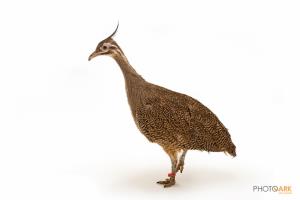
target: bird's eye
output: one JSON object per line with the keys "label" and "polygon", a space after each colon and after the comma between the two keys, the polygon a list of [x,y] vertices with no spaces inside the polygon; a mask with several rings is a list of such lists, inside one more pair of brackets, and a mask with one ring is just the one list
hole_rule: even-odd
{"label": "bird's eye", "polygon": [[102,48],[103,50],[107,50],[108,47],[105,45],[103,45]]}

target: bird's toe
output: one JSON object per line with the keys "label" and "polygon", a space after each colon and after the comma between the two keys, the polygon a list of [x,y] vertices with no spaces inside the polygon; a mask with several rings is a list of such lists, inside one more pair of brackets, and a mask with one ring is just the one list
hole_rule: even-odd
{"label": "bird's toe", "polygon": [[182,173],[184,168],[184,166],[181,166],[180,169],[180,173]]}
{"label": "bird's toe", "polygon": [[169,183],[170,181],[170,179],[166,178],[168,179],[166,179],[163,181],[157,181],[158,184],[164,184],[164,185]]}
{"label": "bird's toe", "polygon": [[184,168],[184,163],[180,162],[177,167],[176,169],[177,173],[179,170],[181,174],[182,173]]}
{"label": "bird's toe", "polygon": [[173,186],[174,184],[175,186],[175,180],[172,180],[168,182],[169,183],[164,184],[164,188]]}

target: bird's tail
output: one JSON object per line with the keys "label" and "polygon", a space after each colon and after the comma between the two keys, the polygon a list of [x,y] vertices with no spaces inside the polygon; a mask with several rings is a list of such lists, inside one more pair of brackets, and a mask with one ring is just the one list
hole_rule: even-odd
{"label": "bird's tail", "polygon": [[236,148],[234,144],[232,143],[230,146],[225,149],[224,150],[225,155],[226,153],[226,152],[232,156],[235,157],[236,155]]}

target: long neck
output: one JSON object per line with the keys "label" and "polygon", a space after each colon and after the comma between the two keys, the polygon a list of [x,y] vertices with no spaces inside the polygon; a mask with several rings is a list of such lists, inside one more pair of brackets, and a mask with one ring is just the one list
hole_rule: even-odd
{"label": "long neck", "polygon": [[129,77],[129,79],[133,77],[138,77],[142,78],[129,63],[126,57],[123,53],[120,52],[119,54],[115,54],[113,57],[116,61],[120,67],[123,73],[125,79],[126,81]]}
{"label": "long neck", "polygon": [[144,85],[145,81],[135,70],[129,63],[126,57],[122,51],[119,51],[118,54],[114,54],[113,57],[115,60],[119,65],[122,71],[125,80],[127,96],[128,98],[128,102],[131,108],[133,115],[135,115],[135,110],[138,103],[140,99],[140,96],[142,92],[142,86]]}

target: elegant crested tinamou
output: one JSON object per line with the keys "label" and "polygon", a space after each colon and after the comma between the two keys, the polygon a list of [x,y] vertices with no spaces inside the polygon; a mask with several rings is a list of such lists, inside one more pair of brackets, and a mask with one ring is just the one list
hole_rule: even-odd
{"label": "elegant crested tinamou", "polygon": [[197,100],[191,97],[148,82],[140,75],[136,71],[129,63],[124,53],[117,43],[112,38],[118,29],[118,25],[115,30],[110,36],[99,43],[93,53],[89,56],[89,60],[101,55],[107,55],[112,57],[118,64],[123,72],[128,100],[135,123],[142,134],[151,142],[159,144],[169,156],[171,160],[172,167],[167,179],[156,182],[165,186],[169,187],[175,184],[175,176],[178,171],[182,172],[184,165],[185,154],[189,150],[196,150],[212,152],[226,152],[235,157],[236,155],[236,148],[231,139],[229,132],[213,112]]}

